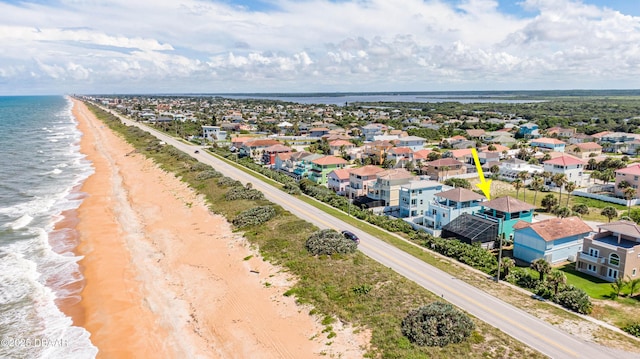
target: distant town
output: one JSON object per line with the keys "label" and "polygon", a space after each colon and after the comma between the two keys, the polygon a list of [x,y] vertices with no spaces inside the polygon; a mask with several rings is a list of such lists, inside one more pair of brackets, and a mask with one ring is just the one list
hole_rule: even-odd
{"label": "distant town", "polygon": [[[639,199],[640,171],[640,134],[634,133],[640,123],[640,106],[606,102],[590,110],[579,101],[520,104],[375,104],[315,105],[256,99],[234,99],[212,96],[96,96],[87,98],[182,139],[225,153],[236,161],[246,159],[299,181],[308,180],[348,199],[351,206],[403,220],[416,229],[437,237],[454,238],[491,249],[498,237],[513,245],[514,260],[531,263],[541,259],[552,264],[575,262],[575,269],[597,278],[612,282],[619,278],[635,278],[640,267],[640,258],[629,253],[640,250],[640,214],[634,207]],[[479,179],[478,169],[493,182],[490,200],[475,186]],[[577,198],[593,200],[586,204]],[[477,152],[477,164],[472,152]]]}

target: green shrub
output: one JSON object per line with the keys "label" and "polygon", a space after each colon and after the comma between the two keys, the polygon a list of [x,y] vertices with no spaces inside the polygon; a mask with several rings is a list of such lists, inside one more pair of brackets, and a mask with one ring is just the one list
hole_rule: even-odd
{"label": "green shrub", "polygon": [[200,172],[208,170],[212,170],[212,167],[203,163],[199,162],[196,163],[190,167],[190,171],[195,172]]}
{"label": "green shrub", "polygon": [[344,254],[354,253],[357,248],[357,244],[353,241],[344,237],[343,235],[331,229],[325,229],[313,233],[307,240],[305,244],[307,251],[313,255],[332,255],[337,253]]}
{"label": "green shrub", "polygon": [[202,181],[212,178],[218,178],[222,177],[222,174],[213,169],[209,169],[201,172],[196,175],[194,179]]}
{"label": "green shrub", "polygon": [[264,223],[276,216],[276,212],[273,206],[259,206],[257,207],[251,208],[242,212],[232,221],[233,225],[240,228],[244,227],[249,226],[259,225]]}
{"label": "green shrub", "polygon": [[582,314],[590,314],[593,308],[593,306],[587,293],[583,290],[572,286],[568,286],[564,291],[558,293],[555,299],[557,303],[569,309]]}
{"label": "green shrub", "polygon": [[635,322],[637,323],[633,323],[622,328],[624,331],[634,336],[639,337],[640,337],[640,322]]}
{"label": "green shrub", "polygon": [[577,204],[572,207],[573,212],[583,215],[588,214],[589,212],[589,207],[585,204]]}
{"label": "green shrub", "polygon": [[538,278],[529,272],[521,268],[515,268],[506,276],[505,280],[513,284],[515,284],[523,288],[532,289],[537,288],[540,282]]}
{"label": "green shrub", "polygon": [[218,179],[218,185],[223,187],[236,186],[242,186],[242,184],[241,182],[225,176]]}
{"label": "green shrub", "polygon": [[475,327],[473,322],[470,317],[450,304],[441,302],[435,302],[428,305],[410,311],[408,315],[402,320],[402,334],[415,344],[421,346],[438,346],[443,347],[451,343],[460,343],[470,336]]}
{"label": "green shrub", "polygon": [[265,198],[263,193],[258,190],[244,187],[234,186],[224,195],[227,201],[243,199],[250,200],[261,200]]}

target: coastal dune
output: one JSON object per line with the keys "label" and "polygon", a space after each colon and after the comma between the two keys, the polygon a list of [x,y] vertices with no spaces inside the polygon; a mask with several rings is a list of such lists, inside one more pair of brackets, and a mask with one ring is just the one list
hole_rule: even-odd
{"label": "coastal dune", "polygon": [[74,100],[73,113],[83,134],[81,150],[95,166],[95,173],[83,184],[82,189],[87,195],[79,209],[77,229],[80,243],[76,253],[85,257],[81,262],[85,281],[80,304],[65,311],[73,315],[75,324],[86,328],[91,334],[91,340],[99,349],[98,358],[162,357],[167,358],[360,358],[368,342],[364,333],[354,334],[353,329],[334,324],[335,337],[328,340],[319,321],[308,314],[310,308],[297,305],[294,298],[282,296],[294,280],[279,269],[261,260],[240,233],[235,233],[223,217],[210,213],[204,201],[175,176],[163,171],[97,120],[81,101]]}

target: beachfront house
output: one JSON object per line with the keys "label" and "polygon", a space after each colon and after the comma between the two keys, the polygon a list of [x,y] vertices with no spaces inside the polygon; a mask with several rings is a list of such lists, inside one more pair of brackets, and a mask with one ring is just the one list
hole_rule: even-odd
{"label": "beachfront house", "polygon": [[582,251],[578,253],[575,266],[576,270],[604,280],[612,282],[619,278],[638,278],[640,267],[640,227],[635,223],[631,221],[620,220],[620,221],[598,225],[599,231],[584,238],[583,247]]}
{"label": "beachfront house", "polygon": [[484,196],[465,188],[458,187],[434,194],[434,199],[429,202],[427,210],[424,215],[423,220],[423,226],[432,229],[431,235],[440,235],[441,228],[448,224],[453,220],[464,213],[471,214],[480,209],[480,205],[482,201],[487,200]]}
{"label": "beachfront house", "polygon": [[346,167],[348,163],[347,161],[341,158],[333,156],[324,156],[322,157],[311,161],[311,168],[308,174],[308,178],[312,181],[318,184],[326,185],[328,181],[327,176],[330,172],[339,169]]}
{"label": "beachfront house", "polygon": [[384,171],[381,167],[373,165],[365,165],[365,166],[353,169],[352,170],[349,175],[349,186],[346,188],[347,196],[352,199],[366,195],[370,187],[374,185],[377,179],[377,174]]}
{"label": "beachfront house", "polygon": [[344,195],[346,193],[346,189],[349,185],[349,181],[351,169],[347,168],[343,168],[339,169],[336,169],[330,172],[327,176],[327,187],[335,192],[340,195]]}
{"label": "beachfront house", "polygon": [[577,216],[564,218],[554,218],[532,223],[521,221],[517,222],[514,226],[514,242],[513,253],[514,257],[523,261],[530,263],[538,259],[543,259],[550,263],[557,263],[569,260],[575,260],[578,252],[582,251],[583,245],[583,239],[594,230]]}
{"label": "beachfront house", "polygon": [[[574,182],[579,188],[585,185],[588,178],[583,172],[586,162],[571,155],[564,154],[560,156],[543,162],[544,171],[549,172],[553,176],[557,174],[564,174],[567,181],[570,182]],[[549,180],[546,184],[555,188],[555,183]]]}
{"label": "beachfront house", "polygon": [[413,180],[408,183],[400,186],[399,193],[399,217],[404,218],[422,216],[427,212],[429,203],[433,201],[434,195],[442,191],[444,185],[438,182],[429,180]]}

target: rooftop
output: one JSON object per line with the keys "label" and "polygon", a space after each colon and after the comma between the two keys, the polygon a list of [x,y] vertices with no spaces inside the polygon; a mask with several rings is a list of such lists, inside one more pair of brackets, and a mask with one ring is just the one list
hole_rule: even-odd
{"label": "rooftop", "polygon": [[333,156],[326,156],[310,161],[314,164],[319,165],[332,165],[347,164],[347,161],[342,158],[337,157]]}
{"label": "rooftop", "polygon": [[460,187],[458,187],[453,189],[435,194],[436,196],[453,201],[460,202],[466,202],[476,200],[484,200],[485,197],[473,191]]}
{"label": "rooftop", "polygon": [[637,164],[634,164],[624,168],[616,170],[615,173],[628,174],[636,175],[640,175],[640,164],[636,163]]}
{"label": "rooftop", "polygon": [[573,156],[564,154],[566,155],[559,156],[543,162],[545,164],[556,165],[567,166],[585,164],[585,162]]}
{"label": "rooftop", "polygon": [[535,207],[525,202],[521,201],[509,196],[505,196],[488,201],[482,203],[481,205],[486,208],[489,208],[506,213],[515,213],[519,212],[528,211],[534,209]]}
{"label": "rooftop", "polygon": [[640,227],[635,223],[630,221],[622,220],[618,221],[604,224],[598,226],[601,230],[610,231],[614,233],[618,233],[626,235],[635,238],[640,238]]}
{"label": "rooftop", "polygon": [[532,223],[521,221],[517,222],[514,226],[514,229],[518,230],[526,228],[530,228],[540,236],[543,240],[548,241],[579,235],[585,235],[592,232],[592,228],[579,218],[574,216],[575,217],[559,218],[554,218]]}

